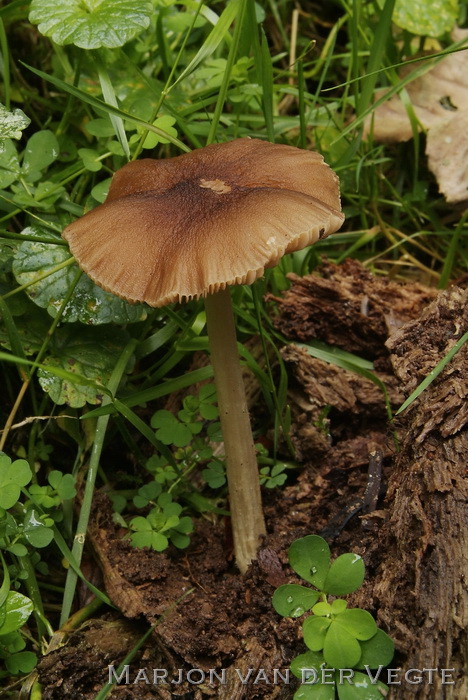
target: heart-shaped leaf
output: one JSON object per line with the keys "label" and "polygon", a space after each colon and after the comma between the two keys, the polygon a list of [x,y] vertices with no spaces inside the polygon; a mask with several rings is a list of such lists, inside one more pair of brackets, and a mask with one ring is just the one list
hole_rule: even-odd
{"label": "heart-shaped leaf", "polygon": [[357,666],[359,668],[363,668],[367,666],[369,668],[377,668],[380,666],[386,667],[391,662],[394,655],[394,641],[382,630],[378,628],[376,634],[369,639],[360,643],[361,647],[361,657]]}
{"label": "heart-shaped leaf", "polygon": [[336,616],[335,623],[340,625],[348,632],[358,640],[368,640],[376,634],[377,630],[377,626],[375,621],[371,614],[367,611],[356,608],[346,610]]}
{"label": "heart-shaped leaf", "polygon": [[321,591],[329,568],[330,560],[330,550],[328,544],[322,537],[315,535],[309,535],[293,542],[288,551],[289,562],[294,571],[302,578],[315,586]]}
{"label": "heart-shaped leaf", "polygon": [[335,696],[335,684],[326,684],[328,685],[320,684],[310,685],[304,684],[297,690],[293,697],[293,700],[334,700]]}
{"label": "heart-shaped leaf", "polygon": [[305,621],[303,625],[303,630],[304,642],[311,651],[317,652],[323,649],[326,636],[332,622],[330,618],[320,617],[314,615],[308,618]]}
{"label": "heart-shaped leaf", "polygon": [[327,593],[336,596],[346,595],[358,589],[363,583],[365,572],[365,567],[362,558],[358,554],[348,553],[340,556],[333,562],[326,576],[322,590]]}
{"label": "heart-shaped leaf", "polygon": [[380,682],[373,684],[368,676],[359,672],[355,672],[351,684],[346,680],[342,683],[337,683],[338,694],[339,700],[381,700],[387,696],[388,692],[388,687]]}
{"label": "heart-shaped leaf", "polygon": [[322,652],[307,651],[306,653],[299,655],[292,660],[290,667],[292,673],[295,677],[300,679],[304,683],[309,680],[312,681],[320,679],[321,675],[321,670],[325,663]]}
{"label": "heart-shaped leaf", "polygon": [[277,613],[285,617],[299,617],[314,606],[319,597],[320,593],[309,588],[296,584],[285,584],[276,589],[272,598],[272,604]]}
{"label": "heart-shaped leaf", "polygon": [[358,663],[361,655],[361,648],[359,642],[349,633],[334,620],[330,625],[325,637],[323,648],[324,657],[327,665],[333,668],[352,668]]}

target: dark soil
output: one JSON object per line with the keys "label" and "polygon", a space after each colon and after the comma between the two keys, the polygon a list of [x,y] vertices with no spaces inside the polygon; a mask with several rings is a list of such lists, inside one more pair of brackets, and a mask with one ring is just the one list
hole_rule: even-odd
{"label": "dark soil", "polygon": [[[325,534],[334,555],[351,550],[364,556],[367,574],[364,587],[351,597],[350,605],[367,608],[396,642],[397,651],[392,668],[455,668],[456,685],[441,686],[438,675],[433,684],[393,686],[391,698],[468,698],[468,690],[460,679],[463,660],[462,630],[467,601],[462,588],[462,564],[466,551],[466,511],[462,511],[463,448],[466,455],[466,346],[394,426],[389,426],[382,391],[368,379],[317,360],[291,343],[316,338],[374,361],[377,376],[386,384],[391,406],[395,409],[466,331],[466,294],[458,287],[441,294],[417,284],[402,285],[373,277],[356,262],[348,261],[340,267],[327,263],[315,275],[294,281],[283,299],[278,300],[277,328],[292,342],[281,351],[290,376],[290,398],[293,420],[292,437],[302,468],[285,487],[263,492],[268,534],[257,559],[243,578],[237,571],[233,561],[228,521],[199,519],[189,548],[182,552],[172,549],[162,554],[131,548],[112,521],[110,504],[104,493],[97,494],[89,543],[106,592],[118,610],[100,608],[101,615],[71,634],[65,644],[46,655],[38,666],[44,699],[93,699],[108,679],[108,665],[118,666],[151,624],[156,628],[129,664],[129,684],[120,683],[111,693],[111,698],[180,698],[189,699],[292,698],[296,683],[274,682],[274,669],[286,670],[292,658],[305,650],[297,620],[279,618],[270,604],[275,587],[295,580],[286,560],[290,542],[309,533]],[[169,682],[192,670],[192,682],[153,684],[153,669],[167,669]],[[210,669],[225,674],[223,682],[210,683]],[[250,683],[240,682],[251,669]]]}

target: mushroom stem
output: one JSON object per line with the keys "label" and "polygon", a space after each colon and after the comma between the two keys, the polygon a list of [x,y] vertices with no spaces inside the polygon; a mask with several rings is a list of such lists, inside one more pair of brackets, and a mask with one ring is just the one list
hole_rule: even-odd
{"label": "mushroom stem", "polygon": [[237,345],[235,324],[229,288],[206,297],[205,306],[212,365],[214,372],[221,426],[225,448],[227,478],[229,490],[230,508],[236,561],[241,573],[245,573],[251,561],[255,558],[259,543],[259,537],[266,532],[262,509],[258,468],[242,374]]}

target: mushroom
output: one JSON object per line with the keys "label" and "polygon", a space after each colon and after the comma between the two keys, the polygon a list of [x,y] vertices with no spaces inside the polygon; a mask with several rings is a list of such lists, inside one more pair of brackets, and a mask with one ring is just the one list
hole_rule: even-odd
{"label": "mushroom", "polygon": [[257,463],[236,342],[236,331],[229,290],[231,285],[252,283],[285,254],[301,249],[338,230],[344,219],[340,206],[338,178],[317,153],[249,138],[242,138],[226,143],[216,144],[167,160],[145,159],[128,163],[114,175],[106,201],[67,227],[62,233],[79,265],[99,286],[131,302],[144,302],[154,307],[204,297],[209,341],[224,443],[235,554],[239,569],[244,572],[256,554],[260,536],[265,533]]}

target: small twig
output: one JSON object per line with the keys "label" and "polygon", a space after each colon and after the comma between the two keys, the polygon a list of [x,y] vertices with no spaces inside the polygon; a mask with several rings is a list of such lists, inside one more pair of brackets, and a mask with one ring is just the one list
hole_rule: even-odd
{"label": "small twig", "polygon": [[[38,420],[57,420],[61,418],[66,418],[77,419],[77,416],[61,414],[59,415],[33,416],[28,417],[24,419],[24,420],[9,427],[9,430],[17,429]],[[4,429],[0,429],[0,433],[4,433]]]}
{"label": "small twig", "polygon": [[380,491],[382,472],[383,453],[380,449],[376,449],[369,453],[369,460],[368,477],[366,489],[363,500],[363,511],[367,514],[375,510],[377,503]]}

